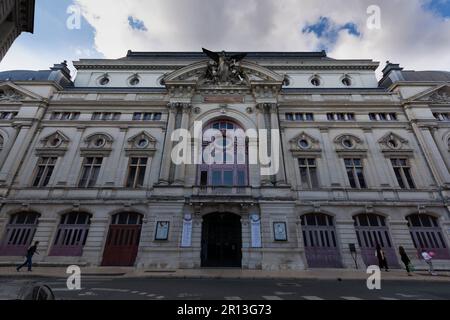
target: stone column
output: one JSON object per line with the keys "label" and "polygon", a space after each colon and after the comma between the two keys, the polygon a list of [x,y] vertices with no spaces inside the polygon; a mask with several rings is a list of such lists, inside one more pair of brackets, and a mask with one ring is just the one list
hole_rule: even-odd
{"label": "stone column", "polygon": [[175,129],[175,124],[177,109],[177,104],[172,103],[168,105],[169,111],[169,117],[167,127],[162,159],[160,173],[160,184],[167,185],[169,184],[169,179],[171,163],[172,163],[171,159],[171,155],[173,143],[171,139],[172,134]]}
{"label": "stone column", "polygon": [[[182,115],[181,126],[180,128],[188,131],[189,129],[191,106],[190,104],[183,104],[182,107]],[[185,181],[185,178],[186,164],[181,164],[175,167],[175,184],[180,185],[184,185]],[[188,142],[189,150],[191,147],[191,140],[189,140]]]}
{"label": "stone column", "polygon": [[38,251],[41,254],[34,258],[39,262],[45,261],[45,258],[47,258],[53,243],[52,243],[55,232],[58,227],[60,222],[59,217],[55,217],[42,217],[38,219],[38,225],[34,236],[33,243],[37,241],[39,242],[39,246]]}
{"label": "stone column", "polygon": [[27,149],[30,137],[29,138],[30,126],[19,126],[17,129],[18,133],[13,145],[4,163],[0,173],[0,182],[10,186],[15,173]]}
{"label": "stone column", "polygon": [[[256,115],[258,130],[265,130],[267,129],[265,123],[265,105],[263,104],[258,104],[256,108]],[[261,185],[264,186],[271,185],[270,176],[261,176]],[[258,134],[258,139],[260,139],[259,132]],[[259,155],[258,158],[259,160]]]}
{"label": "stone column", "polygon": [[334,187],[341,187],[345,180],[341,179],[339,174],[340,170],[340,162],[335,152],[330,140],[328,129],[322,128],[320,129],[322,136],[322,140],[323,144],[326,164],[329,169],[328,171],[330,176],[331,186]]}
{"label": "stone column", "polygon": [[108,234],[109,228],[109,222],[110,222],[108,217],[102,217],[100,218],[92,217],[87,238],[86,243],[83,249],[83,259],[89,264],[95,266],[101,265],[102,261],[103,254],[104,248]]}
{"label": "stone column", "polygon": [[419,127],[417,124],[413,123],[414,132],[415,131],[428,163],[438,185],[442,187],[450,188],[450,174],[436,144],[430,129],[430,127]]}
{"label": "stone column", "polygon": [[[279,134],[280,140],[280,144],[281,144],[278,149],[279,157],[278,155],[279,161],[279,169],[277,174],[276,175],[276,185],[286,185],[285,165],[284,164],[283,149],[282,144],[283,144],[281,132]],[[278,105],[276,104],[272,104],[271,103],[270,108],[271,129],[280,131],[278,115]],[[271,147],[271,156],[273,156],[274,151]]]}
{"label": "stone column", "polygon": [[377,182],[377,187],[391,188],[392,184],[390,177],[391,175],[386,165],[386,159],[379,150],[378,145],[374,139],[372,129],[365,128],[363,129],[367,144],[368,144],[370,151],[367,156],[374,165],[368,166],[368,169],[373,169],[374,173],[373,179]]}

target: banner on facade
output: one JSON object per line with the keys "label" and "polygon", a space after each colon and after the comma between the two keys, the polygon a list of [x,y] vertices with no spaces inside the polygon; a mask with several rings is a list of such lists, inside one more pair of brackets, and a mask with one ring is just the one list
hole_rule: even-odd
{"label": "banner on facade", "polygon": [[251,224],[251,238],[252,248],[261,248],[262,246],[261,233],[261,219],[259,215],[257,214],[253,214],[250,216]]}
{"label": "banner on facade", "polygon": [[187,213],[184,217],[183,222],[182,236],[181,247],[191,247],[192,245],[192,223],[193,223],[192,219],[192,215],[188,214]]}

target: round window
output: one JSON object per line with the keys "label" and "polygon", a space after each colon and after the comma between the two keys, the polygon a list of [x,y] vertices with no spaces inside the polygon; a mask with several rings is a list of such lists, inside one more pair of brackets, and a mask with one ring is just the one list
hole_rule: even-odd
{"label": "round window", "polygon": [[311,83],[312,85],[317,87],[320,86],[321,83],[319,78],[315,77],[311,80]]}
{"label": "round window", "polygon": [[346,77],[342,80],[342,83],[346,86],[351,86],[352,83],[350,78]]}
{"label": "round window", "polygon": [[57,137],[55,137],[51,139],[50,142],[50,146],[54,147],[58,147],[61,143],[62,141]]}
{"label": "round window", "polygon": [[310,144],[308,140],[304,139],[300,139],[298,142],[299,147],[303,149],[308,149],[310,146]]}
{"label": "round window", "polygon": [[106,142],[104,138],[97,138],[94,143],[95,146],[98,147],[102,147],[104,146]]}
{"label": "round window", "polygon": [[129,82],[131,86],[135,86],[139,84],[140,83],[140,79],[138,77],[135,77],[131,78],[130,82]]}
{"label": "round window", "polygon": [[138,140],[137,139],[136,146],[140,148],[144,148],[148,146],[149,142],[147,139],[143,138]]}
{"label": "round window", "polygon": [[342,144],[345,148],[350,149],[352,149],[354,146],[354,144],[352,140],[350,139],[344,139],[342,142]]}
{"label": "round window", "polygon": [[105,86],[109,84],[110,80],[107,76],[105,76],[101,78],[99,82],[101,84],[99,85]]}
{"label": "round window", "polygon": [[393,139],[392,139],[388,141],[387,144],[390,148],[395,149],[399,147],[399,145],[397,141]]}

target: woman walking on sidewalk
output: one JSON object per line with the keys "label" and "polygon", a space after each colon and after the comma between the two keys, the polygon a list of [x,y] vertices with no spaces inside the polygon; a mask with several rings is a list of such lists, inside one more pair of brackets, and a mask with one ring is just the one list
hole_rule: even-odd
{"label": "woman walking on sidewalk", "polygon": [[26,257],[26,261],[21,265],[16,268],[16,269],[19,273],[20,269],[21,269],[26,266],[28,267],[28,271],[31,272],[32,270],[32,258],[34,255],[35,254],[40,254],[37,252],[37,248],[39,244],[39,243],[37,240],[34,245],[29,247],[27,251]]}
{"label": "woman walking on sidewalk", "polygon": [[389,271],[387,260],[384,252],[379,244],[378,245],[377,243],[376,248],[375,256],[378,258],[379,264],[380,269],[385,269],[386,272],[390,272]]}
{"label": "woman walking on sidewalk", "polygon": [[411,271],[411,262],[404,248],[405,247],[400,246],[399,248],[399,252],[401,259],[401,260],[404,264],[406,268],[406,270],[408,274],[408,276],[412,276]]}

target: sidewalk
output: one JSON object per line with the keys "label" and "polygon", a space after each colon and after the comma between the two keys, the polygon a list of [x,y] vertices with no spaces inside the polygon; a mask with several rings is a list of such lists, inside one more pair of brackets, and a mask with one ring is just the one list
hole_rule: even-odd
{"label": "sidewalk", "polygon": [[[296,280],[302,279],[325,280],[366,280],[369,275],[363,270],[335,269],[317,269],[301,271],[273,271],[251,270],[229,269],[182,269],[166,271],[116,267],[81,267],[82,276],[101,277],[146,278],[185,279],[273,279]],[[54,267],[35,267],[31,273],[24,270],[17,273],[14,267],[0,267],[0,278],[5,277],[67,277],[66,268]],[[422,281],[441,281],[450,282],[450,272],[446,271],[438,272],[438,276],[429,276],[426,271],[416,271],[412,277],[408,277],[405,271],[401,270],[393,270],[387,273],[382,271],[382,279],[387,280]]]}

